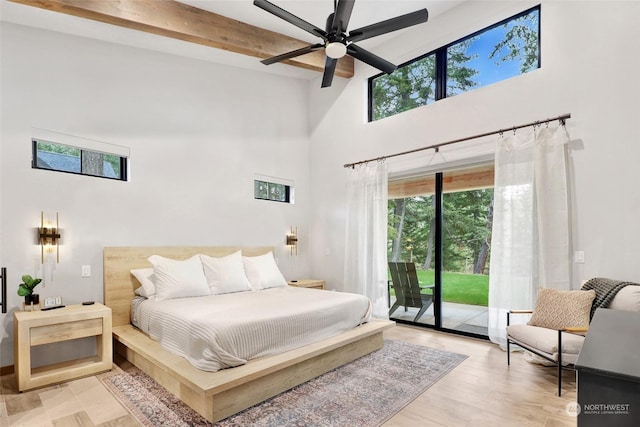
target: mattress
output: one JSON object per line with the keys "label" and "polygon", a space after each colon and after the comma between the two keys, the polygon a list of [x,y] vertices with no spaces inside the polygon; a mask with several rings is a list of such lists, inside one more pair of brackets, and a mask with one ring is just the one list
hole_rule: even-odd
{"label": "mattress", "polygon": [[167,350],[184,357],[196,368],[207,371],[215,371],[244,364],[251,359],[277,354],[328,338],[355,327],[369,320],[371,313],[371,305],[369,299],[361,295],[293,287],[287,286],[252,292],[245,292],[157,301],[150,299],[136,298],[132,304],[132,322]]}

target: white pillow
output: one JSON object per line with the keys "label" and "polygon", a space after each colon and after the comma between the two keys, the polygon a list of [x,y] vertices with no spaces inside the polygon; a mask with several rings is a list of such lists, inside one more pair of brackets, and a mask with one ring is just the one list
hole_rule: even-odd
{"label": "white pillow", "polygon": [[200,255],[204,269],[204,273],[211,291],[211,295],[248,291],[252,291],[251,286],[245,274],[241,252],[240,250],[230,255],[222,257],[212,257],[205,255]]}
{"label": "white pillow", "polygon": [[280,271],[276,263],[272,252],[269,252],[263,255],[252,257],[243,257],[244,268],[247,277],[253,289],[256,290],[278,287],[282,287],[287,286],[287,282]]}
{"label": "white pillow", "polygon": [[154,272],[153,268],[146,268],[142,269],[137,269],[131,270],[131,273],[138,281],[141,284],[142,288],[136,289],[136,293],[141,296],[148,298],[152,296],[156,293],[156,289],[154,281],[155,279]]}
{"label": "white pillow", "polygon": [[199,255],[195,255],[187,260],[182,261],[165,258],[157,255],[153,255],[147,259],[153,266],[155,276],[156,296],[157,301],[165,300],[169,299],[210,295],[211,293],[204,274],[201,260]]}
{"label": "white pillow", "polygon": [[620,289],[607,308],[626,311],[635,311],[640,312],[640,285],[628,285]]}
{"label": "white pillow", "polygon": [[144,287],[140,286],[134,290],[135,295],[143,297],[148,299],[149,298],[150,298],[144,289]]}

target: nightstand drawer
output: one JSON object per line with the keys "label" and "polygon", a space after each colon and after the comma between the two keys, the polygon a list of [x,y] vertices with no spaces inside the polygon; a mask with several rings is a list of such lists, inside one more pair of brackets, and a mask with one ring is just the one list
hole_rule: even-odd
{"label": "nightstand drawer", "polygon": [[75,339],[99,335],[103,333],[103,322],[102,318],[89,319],[34,327],[30,329],[30,344],[33,346]]}

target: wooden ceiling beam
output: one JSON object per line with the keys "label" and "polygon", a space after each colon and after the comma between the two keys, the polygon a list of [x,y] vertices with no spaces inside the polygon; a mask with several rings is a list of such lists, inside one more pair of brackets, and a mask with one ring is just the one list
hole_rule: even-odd
{"label": "wooden ceiling beam", "polygon": [[[227,17],[171,0],[9,0],[13,2],[141,31],[264,59],[306,46],[310,43],[275,32],[241,22]],[[324,51],[320,50],[315,52],[285,61],[283,63],[311,70],[323,72],[325,61]],[[335,75],[348,78],[354,76],[354,62],[352,57],[346,56],[339,60]],[[256,13],[262,12],[256,9]]]}

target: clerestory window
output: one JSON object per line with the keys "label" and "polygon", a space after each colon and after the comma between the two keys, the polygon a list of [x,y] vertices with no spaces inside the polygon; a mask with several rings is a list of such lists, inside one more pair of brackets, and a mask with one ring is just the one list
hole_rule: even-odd
{"label": "clerestory window", "polygon": [[391,74],[379,74],[369,79],[369,93],[368,98],[369,122],[387,117],[443,99],[529,72],[540,67],[540,6],[537,6],[426,54],[402,64]]}

